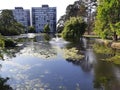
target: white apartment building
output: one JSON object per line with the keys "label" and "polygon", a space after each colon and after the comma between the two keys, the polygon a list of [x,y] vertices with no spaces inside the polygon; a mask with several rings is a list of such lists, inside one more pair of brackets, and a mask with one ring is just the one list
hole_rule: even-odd
{"label": "white apartment building", "polygon": [[43,32],[44,26],[47,24],[49,24],[50,30],[50,32],[55,32],[56,30],[56,7],[50,7],[47,5],[42,5],[42,7],[32,7],[32,24],[35,28],[37,33],[38,32]]}
{"label": "white apartment building", "polygon": [[16,8],[12,10],[13,12],[14,18],[19,22],[26,27],[27,30],[28,26],[30,26],[30,10],[28,9],[24,9],[21,7],[14,7]]}

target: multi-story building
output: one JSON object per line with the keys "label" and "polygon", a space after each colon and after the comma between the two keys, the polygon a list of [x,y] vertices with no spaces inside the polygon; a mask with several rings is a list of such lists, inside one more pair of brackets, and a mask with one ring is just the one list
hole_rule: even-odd
{"label": "multi-story building", "polygon": [[29,25],[30,27],[30,10],[28,9],[24,9],[21,7],[14,7],[16,8],[12,10],[13,12],[14,18],[19,22],[26,27],[26,31]]}
{"label": "multi-story building", "polygon": [[55,32],[56,30],[56,7],[50,7],[47,5],[42,5],[42,7],[32,7],[32,24],[35,28],[37,33],[38,32],[43,32],[44,26],[47,24],[49,24],[50,30],[50,32]]}

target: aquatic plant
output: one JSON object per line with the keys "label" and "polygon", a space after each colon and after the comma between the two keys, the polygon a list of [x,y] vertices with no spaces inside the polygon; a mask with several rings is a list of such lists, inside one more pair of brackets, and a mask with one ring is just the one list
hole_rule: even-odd
{"label": "aquatic plant", "polygon": [[73,48],[69,49],[63,49],[64,51],[64,58],[67,60],[73,60],[71,61],[81,60],[84,56],[81,54],[79,52],[76,48]]}

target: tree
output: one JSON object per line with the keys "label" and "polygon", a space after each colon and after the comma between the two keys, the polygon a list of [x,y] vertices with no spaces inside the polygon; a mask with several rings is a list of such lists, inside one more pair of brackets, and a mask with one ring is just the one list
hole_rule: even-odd
{"label": "tree", "polygon": [[85,32],[86,28],[86,24],[82,18],[80,17],[74,18],[76,17],[72,17],[72,18],[69,19],[71,20],[66,21],[64,29],[62,32],[62,36],[64,39],[71,40],[78,40],[81,38],[79,37],[83,37],[82,36]]}
{"label": "tree", "polygon": [[30,33],[35,33],[36,31],[35,32],[35,27],[33,26],[29,26],[28,31]]}
{"label": "tree", "polygon": [[49,23],[48,25],[47,23],[44,27],[44,31],[45,33],[49,33],[50,31]]}
{"label": "tree", "polygon": [[87,13],[86,9],[88,8],[85,6],[85,2],[81,0],[78,1],[75,1],[74,4],[71,4],[67,6],[66,11],[66,16],[67,20],[71,18],[69,17],[78,17],[78,16],[82,17],[86,17]]}
{"label": "tree", "polygon": [[5,45],[2,35],[0,35],[0,49],[4,48]]}
{"label": "tree", "polygon": [[3,48],[4,48],[4,42],[1,38],[0,40],[0,49]]}
{"label": "tree", "polygon": [[87,9],[87,22],[88,26],[87,27],[88,34],[92,34],[90,33],[94,31],[93,30],[95,18],[97,5],[97,0],[88,0],[84,1],[87,7],[86,11]]}
{"label": "tree", "polygon": [[100,37],[105,38],[112,37],[113,39],[113,40],[117,41],[118,37],[117,39],[117,36],[120,35],[120,0],[102,0],[102,1],[100,0],[99,3],[99,7],[98,5],[96,20],[95,25],[95,29],[96,35],[97,33]]}
{"label": "tree", "polygon": [[0,33],[3,35],[18,35],[24,31],[24,26],[16,21],[14,18],[13,13],[11,10],[2,10],[0,17]]}
{"label": "tree", "polygon": [[64,26],[66,19],[66,15],[62,15],[64,16],[61,16],[57,23],[57,32],[60,33],[63,31]]}
{"label": "tree", "polygon": [[74,4],[72,4],[68,5],[66,9],[66,13],[62,16],[60,18],[58,21],[57,26],[57,30],[58,32],[62,32],[66,21],[70,19],[72,17],[80,17],[85,18],[87,15],[87,10],[86,12],[87,8],[88,7],[86,7],[84,2],[81,0],[77,1],[75,1]]}

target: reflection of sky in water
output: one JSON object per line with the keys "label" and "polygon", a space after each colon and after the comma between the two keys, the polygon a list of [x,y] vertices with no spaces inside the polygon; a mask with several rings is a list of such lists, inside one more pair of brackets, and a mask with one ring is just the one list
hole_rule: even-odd
{"label": "reflection of sky in water", "polygon": [[[45,74],[47,74],[50,72],[47,70],[43,70],[42,72],[38,72],[41,70],[37,69],[39,70],[33,70],[35,67],[40,68],[42,67],[42,63],[35,62],[33,61],[33,57],[27,57],[21,60],[20,62],[20,59],[24,57],[21,56],[20,57],[13,59],[13,61],[0,62],[3,63],[4,63],[1,70],[4,77],[10,77],[10,79],[8,83],[11,84],[12,88],[13,86],[15,90],[17,89],[22,90],[39,90],[41,87],[41,90],[43,89],[44,90],[46,88],[48,88],[48,84],[49,83],[45,84],[41,82],[41,78],[43,78]],[[23,61],[26,60],[25,62]],[[34,76],[36,75],[37,77]],[[27,63],[28,62],[30,63]]]}
{"label": "reflection of sky in water", "polygon": [[[21,55],[9,61],[1,61],[2,65],[2,69],[1,70],[2,74],[1,75],[5,77],[10,77],[10,80],[7,82],[16,90],[48,90],[67,90],[75,90],[75,88],[79,88],[78,89],[82,86],[80,85],[84,85],[84,83],[88,83],[92,84],[92,82],[90,79],[92,78],[90,74],[90,76],[85,73],[82,72],[79,67],[73,66],[73,64],[71,63],[67,63],[67,62],[63,60],[63,57],[55,58],[52,61],[48,60],[44,60],[41,58],[31,56],[27,56]],[[88,87],[84,87],[87,88],[93,88],[89,85]],[[84,82],[82,79],[83,77],[84,79]],[[88,78],[84,78],[85,76],[86,77]]]}

